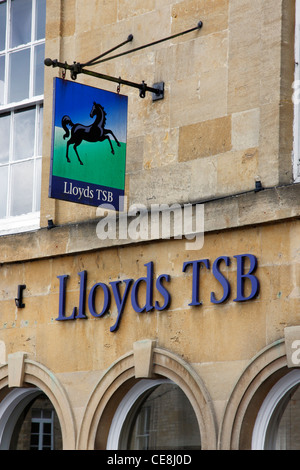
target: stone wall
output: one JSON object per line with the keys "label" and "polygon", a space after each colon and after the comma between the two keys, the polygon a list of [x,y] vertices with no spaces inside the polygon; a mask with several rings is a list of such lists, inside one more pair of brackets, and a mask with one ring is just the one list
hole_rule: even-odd
{"label": "stone wall", "polygon": [[[48,194],[51,147],[53,78],[62,74],[58,69],[46,68],[45,85],[43,162],[41,205],[41,230],[0,237],[0,361],[2,365],[2,389],[8,385],[20,386],[24,383],[43,388],[43,380],[35,381],[32,369],[38,368],[38,375],[57,386],[58,410],[67,409],[69,418],[62,423],[68,446],[72,448],[79,434],[78,447],[94,446],[96,437],[88,429],[98,429],[99,448],[104,448],[111,420],[122,397],[139,377],[133,370],[131,352],[135,343],[146,340],[153,341],[159,351],[166,351],[152,367],[182,386],[195,380],[205,392],[192,402],[200,422],[211,423],[210,429],[221,429],[224,448],[231,446],[230,436],[239,420],[234,418],[241,401],[236,398],[247,382],[242,371],[256,367],[253,358],[259,357],[265,368],[264,356],[258,354],[271,346],[273,356],[280,350],[280,371],[286,364],[283,341],[285,328],[299,324],[299,185],[292,182],[293,108],[291,97],[293,76],[294,2],[287,0],[118,0],[47,0],[46,57],[68,62],[89,60],[125,40],[131,32],[135,40],[124,51],[196,26],[199,20],[203,21],[203,29],[133,54],[96,66],[96,71],[151,85],[159,81],[165,81],[165,99],[153,103],[151,96],[141,99],[137,91],[121,86],[121,92],[129,96],[126,190],[129,205],[139,203],[150,209],[151,204],[204,202],[204,245],[195,250],[187,250],[184,239],[161,240],[155,236],[147,240],[98,239],[97,232],[99,217],[96,208],[49,199]],[[87,299],[96,283],[118,283],[123,296],[126,279],[136,280],[147,275],[146,265],[151,262],[154,268],[154,282],[161,273],[171,276],[167,285],[172,303],[161,311],[135,312],[128,297],[117,331],[109,331],[118,319],[118,309],[113,297],[109,310],[99,317],[91,315]],[[259,295],[250,301],[236,303],[237,270],[234,256],[248,253],[257,257],[258,266],[255,274],[260,283]],[[59,321],[60,283],[58,276],[66,276],[66,317],[78,314],[81,279],[77,273],[87,272],[85,308],[88,318]],[[211,302],[211,293],[222,297],[222,288],[212,273],[212,264],[218,256],[229,256],[231,263],[221,269],[231,286],[230,297],[219,306]],[[191,307],[192,271],[183,272],[183,262],[208,259],[211,268],[200,267],[200,305]],[[6,366],[8,355],[20,352],[25,359],[25,373],[18,362],[19,383],[13,382],[13,365]],[[78,82],[116,91],[116,85],[79,75]],[[16,308],[15,299],[19,284],[25,284],[23,309]],[[206,448],[216,447],[216,431],[207,431]],[[100,287],[93,306],[99,314],[104,302]],[[178,375],[171,373],[171,355],[178,357]],[[139,302],[145,303],[145,285],[141,283]],[[253,413],[249,411],[252,426],[261,400]],[[255,192],[256,181],[262,182],[263,191]],[[54,229],[46,229],[49,218],[54,221]],[[163,302],[159,292],[155,291],[154,301]],[[242,384],[234,395],[234,387],[239,378]],[[252,436],[245,431],[248,448]]]}
{"label": "stone wall", "polygon": [[[143,79],[149,85],[159,81],[165,81],[165,100],[153,102],[150,94],[141,100],[137,90],[121,86],[121,92],[129,96],[126,189],[129,204],[140,203],[148,206],[153,203],[195,202],[254,189],[257,179],[265,188],[292,182],[292,143],[293,109],[291,100],[293,75],[294,3],[281,0],[220,0],[216,1],[200,0],[133,2],[67,0],[59,7],[56,1],[48,1],[47,8],[46,56],[70,63],[74,61],[84,62],[124,41],[131,32],[135,39],[123,49],[129,50],[196,26],[199,20],[203,21],[202,29],[129,55],[95,66],[93,70],[141,83]],[[46,68],[42,208],[42,227],[50,217],[58,224],[85,220],[95,217],[95,209],[47,199],[51,148],[52,99],[52,78],[62,72]],[[79,74],[79,82],[116,92],[116,84]]]}

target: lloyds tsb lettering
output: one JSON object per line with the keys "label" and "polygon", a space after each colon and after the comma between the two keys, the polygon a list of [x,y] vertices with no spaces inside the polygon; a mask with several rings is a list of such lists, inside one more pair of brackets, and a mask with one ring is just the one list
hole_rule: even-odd
{"label": "lloyds tsb lettering", "polygon": [[[136,313],[149,312],[153,310],[160,311],[167,309],[170,305],[172,299],[170,291],[171,278],[169,274],[161,274],[155,279],[153,261],[144,265],[146,269],[145,276],[135,280],[131,278],[109,282],[109,285],[103,282],[96,282],[87,294],[87,271],[82,271],[78,273],[80,280],[80,285],[78,306],[74,306],[71,313],[66,314],[66,299],[68,274],[57,276],[59,280],[59,312],[56,321],[87,319],[86,300],[91,317],[101,318],[108,313],[113,300],[117,309],[117,317],[114,325],[110,327],[110,332],[115,332],[119,327],[125,308],[129,304]],[[228,300],[233,289],[222,268],[231,266],[231,258],[227,256],[220,256],[211,264],[210,259],[203,259],[184,262],[182,272],[186,274],[191,273],[191,290],[187,294],[190,306],[201,306],[200,293],[201,276],[200,272],[202,268],[212,273],[213,278],[222,286],[222,295],[218,298],[213,290],[210,294],[210,301],[214,304],[222,304]],[[249,301],[257,297],[259,293],[259,281],[255,274],[258,265],[256,256],[250,254],[234,255],[236,266],[236,277],[234,302],[242,302]],[[100,290],[102,294],[101,310],[96,310],[96,295]],[[141,285],[145,287],[142,302],[138,295]],[[160,294],[160,301],[153,299],[156,293]],[[245,287],[246,282],[248,284],[247,295]],[[120,289],[122,284],[122,294]]]}

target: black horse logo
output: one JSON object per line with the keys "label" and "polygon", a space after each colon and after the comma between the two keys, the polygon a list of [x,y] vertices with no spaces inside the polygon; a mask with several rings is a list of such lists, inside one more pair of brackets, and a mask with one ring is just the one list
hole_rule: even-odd
{"label": "black horse logo", "polygon": [[102,142],[107,139],[110,144],[112,154],[115,154],[109,134],[114,138],[120,148],[120,144],[112,131],[108,129],[105,129],[106,119],[106,113],[101,105],[94,102],[90,114],[91,119],[96,116],[95,120],[91,125],[87,126],[80,124],[81,123],[74,124],[69,116],[65,115],[62,119],[62,126],[65,132],[63,138],[65,139],[69,137],[70,132],[67,126],[71,126],[71,136],[67,143],[66,156],[67,161],[71,162],[68,155],[69,147],[72,143],[74,150],[81,165],[83,165],[78,153],[77,148],[81,143],[84,140],[88,142]]}

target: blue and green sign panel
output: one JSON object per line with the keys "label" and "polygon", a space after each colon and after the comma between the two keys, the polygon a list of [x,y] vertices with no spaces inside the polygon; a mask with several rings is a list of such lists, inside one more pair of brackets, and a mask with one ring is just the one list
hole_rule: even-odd
{"label": "blue and green sign panel", "polygon": [[125,186],[126,151],[127,131],[127,114],[128,100],[127,96],[114,93],[62,79],[54,78],[54,98],[52,150],[49,197],[94,206],[105,206],[119,210],[123,210],[119,202],[123,200]]}

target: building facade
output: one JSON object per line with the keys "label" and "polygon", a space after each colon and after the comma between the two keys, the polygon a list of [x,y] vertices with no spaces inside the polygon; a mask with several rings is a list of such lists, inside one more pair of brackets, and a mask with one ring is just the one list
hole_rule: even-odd
{"label": "building facade", "polygon": [[[0,5],[0,179],[1,183],[0,222],[0,449],[41,448],[91,450],[119,449],[186,450],[299,449],[300,320],[299,313],[300,285],[300,211],[298,123],[299,2],[287,0],[148,0],[1,0]],[[57,77],[63,83],[78,83],[128,97],[125,187],[123,212],[48,196],[53,160],[54,81]],[[73,81],[69,69],[52,65],[85,63],[125,42],[131,33],[134,38],[89,68],[93,72],[119,78],[116,82],[79,72]],[[122,82],[164,84],[164,99],[154,99],[150,91],[142,98],[138,90]],[[68,168],[80,166],[74,148],[70,145]],[[99,154],[108,142],[93,143]],[[44,58],[51,58],[50,67],[44,66]],[[108,158],[118,159],[118,151]],[[100,164],[95,173],[104,172]]]}

